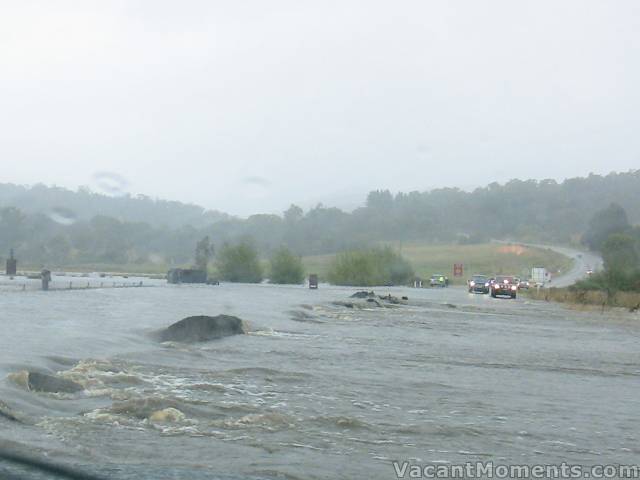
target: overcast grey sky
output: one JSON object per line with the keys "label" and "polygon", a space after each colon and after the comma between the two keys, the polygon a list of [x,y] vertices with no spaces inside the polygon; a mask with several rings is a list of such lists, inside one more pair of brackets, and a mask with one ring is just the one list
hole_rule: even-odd
{"label": "overcast grey sky", "polygon": [[55,184],[74,188],[83,184],[99,190],[95,172],[112,172],[125,178],[129,192],[193,202],[237,214],[280,211],[290,203],[346,203],[374,188],[408,191],[443,186],[471,187],[514,178],[559,178],[640,168],[640,1],[526,1],[226,1],[104,1],[4,0],[0,17],[0,182]]}

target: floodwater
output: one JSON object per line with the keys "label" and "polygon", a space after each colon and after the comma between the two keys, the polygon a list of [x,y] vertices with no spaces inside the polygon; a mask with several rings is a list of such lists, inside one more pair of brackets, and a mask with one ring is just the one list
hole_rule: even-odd
{"label": "floodwater", "polygon": [[[569,463],[586,465],[636,462],[640,454],[640,324],[635,317],[573,311],[554,304],[469,295],[463,288],[427,289],[377,288],[376,294],[408,295],[410,304],[392,308],[351,309],[331,303],[346,298],[357,289],[323,286],[315,292],[302,287],[257,285],[173,286],[147,280],[154,288],[104,288],[62,291],[0,290],[0,407],[13,413],[21,422],[9,421],[0,414],[0,443],[116,479],[151,478],[157,479],[278,478],[292,479],[395,478],[391,460],[441,464],[491,460],[511,464]],[[195,345],[154,342],[149,333],[191,315],[232,313],[248,322],[251,333]],[[30,392],[21,384],[19,372],[33,369],[61,375],[83,384],[85,391],[70,396]]]}

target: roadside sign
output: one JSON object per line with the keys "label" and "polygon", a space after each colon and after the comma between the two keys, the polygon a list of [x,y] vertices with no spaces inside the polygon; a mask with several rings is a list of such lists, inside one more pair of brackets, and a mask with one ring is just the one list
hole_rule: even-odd
{"label": "roadside sign", "polygon": [[463,268],[463,264],[459,264],[455,263],[453,267],[453,271],[454,277],[462,277],[464,269]]}

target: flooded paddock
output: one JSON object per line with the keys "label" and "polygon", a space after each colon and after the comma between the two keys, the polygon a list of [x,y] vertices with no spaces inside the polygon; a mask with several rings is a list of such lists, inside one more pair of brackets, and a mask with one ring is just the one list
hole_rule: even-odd
{"label": "flooded paddock", "polygon": [[[511,464],[569,463],[580,464],[634,463],[640,453],[640,362],[638,317],[572,311],[556,304],[470,295],[462,288],[436,289],[377,288],[376,293],[410,297],[406,306],[351,308],[342,304],[356,289],[323,286],[313,291],[303,287],[259,285],[169,286],[157,281],[157,288],[97,288],[84,291],[1,291],[0,350],[0,443],[113,478],[313,478],[395,478],[392,460],[429,464],[457,464],[470,461],[492,461]],[[249,333],[200,344],[157,343],[150,334],[190,315],[216,315],[222,312],[247,321]],[[83,391],[69,394],[47,394],[28,390],[23,373],[36,370],[80,383]]]}

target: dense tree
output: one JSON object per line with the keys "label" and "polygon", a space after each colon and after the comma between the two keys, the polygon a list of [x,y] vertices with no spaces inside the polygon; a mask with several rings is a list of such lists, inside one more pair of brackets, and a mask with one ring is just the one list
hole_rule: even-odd
{"label": "dense tree", "polygon": [[586,240],[592,248],[597,249],[601,252],[604,264],[604,270],[593,275],[589,278],[577,283],[576,288],[581,289],[594,289],[603,290],[610,294],[616,290],[631,291],[640,291],[640,227],[631,228],[627,220],[626,212],[620,206],[613,204],[607,209],[597,212],[590,223],[589,230],[585,236]]}
{"label": "dense tree", "polygon": [[295,255],[287,247],[282,247],[275,251],[270,260],[270,282],[278,284],[299,284],[303,282],[304,278],[304,268],[300,257]]}
{"label": "dense tree", "polygon": [[598,251],[602,250],[604,242],[613,234],[627,232],[631,229],[625,209],[615,203],[611,203],[607,208],[597,211],[589,222],[589,227],[583,238],[584,243],[592,249]]}
{"label": "dense tree", "polygon": [[640,170],[630,172],[570,179],[560,183],[553,180],[513,180],[503,185],[496,183],[471,191],[449,188],[393,194],[386,190],[372,192],[361,207],[351,212],[319,205],[305,211],[294,204],[281,215],[259,214],[243,219],[205,210],[200,207],[136,196],[109,197],[84,189],[74,192],[60,188],[37,185],[30,188],[0,183],[0,255],[5,256],[13,246],[22,264],[123,264],[187,266],[193,263],[194,243],[206,236],[219,242],[234,244],[248,238],[252,238],[255,247],[265,258],[284,244],[296,255],[319,254],[366,248],[389,241],[426,242],[479,242],[494,238],[527,240],[541,242],[577,242],[585,231],[584,241],[598,249],[610,234],[620,231],[640,236],[628,226],[640,222]]}
{"label": "dense tree", "polygon": [[292,204],[283,214],[284,219],[286,223],[290,225],[299,222],[303,218],[304,214],[303,210],[299,206]]}
{"label": "dense tree", "polygon": [[630,273],[636,271],[640,266],[640,260],[637,248],[637,241],[630,235],[622,233],[614,233],[607,238],[603,243],[601,249],[605,270],[626,273]]}
{"label": "dense tree", "polygon": [[361,286],[396,285],[408,284],[414,277],[414,272],[409,262],[389,247],[350,251],[338,254],[331,265],[329,273],[329,282],[338,285]]}
{"label": "dense tree", "polygon": [[236,245],[224,244],[217,257],[217,268],[221,279],[232,282],[257,283],[261,282],[263,278],[263,270],[258,257],[258,253],[251,243],[245,241]]}
{"label": "dense tree", "polygon": [[0,210],[0,250],[7,252],[12,248],[18,247],[25,239],[25,215],[18,209],[14,207],[7,207]]}
{"label": "dense tree", "polygon": [[206,236],[197,243],[195,251],[195,268],[202,270],[207,271],[209,262],[214,252],[214,248],[210,240],[209,236]]}

